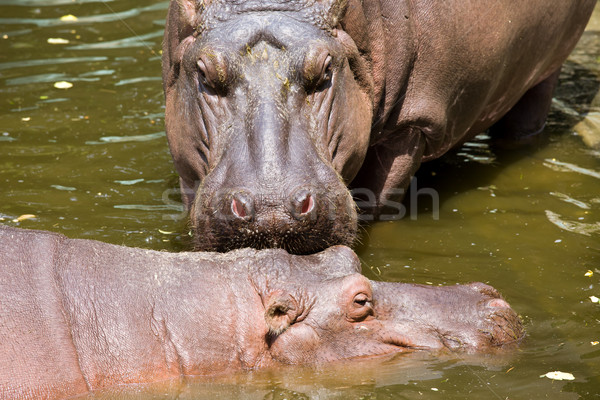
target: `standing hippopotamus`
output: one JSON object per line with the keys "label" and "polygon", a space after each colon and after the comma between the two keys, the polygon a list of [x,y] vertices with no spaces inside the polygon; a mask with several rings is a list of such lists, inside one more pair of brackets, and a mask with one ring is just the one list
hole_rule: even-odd
{"label": "standing hippopotamus", "polygon": [[520,140],[542,130],[560,67],[578,40],[597,0],[546,1],[384,0],[171,0],[163,45],[163,82],[166,99],[166,130],[185,202],[189,208],[198,250],[226,250],[243,247],[281,247],[295,253],[311,253],[335,244],[352,244],[356,234],[357,213],[347,185],[355,189],[369,213],[377,214],[384,206],[395,206],[421,162],[436,158],[458,144],[491,127],[494,133]]}
{"label": "standing hippopotamus", "polygon": [[67,397],[118,384],[140,383],[225,372],[240,369],[256,369],[282,364],[313,363],[418,350],[490,351],[521,340],[523,328],[517,315],[492,287],[479,283],[446,287],[436,287],[370,281],[359,274],[360,262],[350,249],[340,245],[311,256],[293,256],[280,249],[262,250],[245,249],[226,254],[214,253],[170,253],[117,246],[88,240],[70,240],[57,234],[0,227],[0,399],[50,399]]}

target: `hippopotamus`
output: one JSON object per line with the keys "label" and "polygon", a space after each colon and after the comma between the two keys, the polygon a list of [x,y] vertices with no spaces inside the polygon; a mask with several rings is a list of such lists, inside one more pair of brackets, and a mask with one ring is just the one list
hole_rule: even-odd
{"label": "hippopotamus", "polygon": [[597,0],[550,1],[546,0],[511,1],[417,0],[170,0],[164,39],[162,73],[166,104],[165,122],[168,142],[179,178],[183,201],[188,207],[196,249],[222,251],[249,246],[257,248],[280,247],[297,254],[313,253],[335,244],[352,245],[357,235],[357,212],[354,197],[359,199],[362,219],[377,219],[387,206],[386,219],[398,218],[403,210],[399,202],[420,164],[439,156],[489,128],[494,136],[515,142],[526,142],[543,129],[560,69],[582,32]]}
{"label": "hippopotamus", "polygon": [[45,399],[64,398],[116,385],[184,379],[184,377],[272,367],[284,364],[317,364],[360,357],[391,355],[404,352],[501,352],[516,345],[525,334],[520,319],[495,289],[482,283],[441,287],[372,281],[361,275],[358,257],[348,247],[336,246],[314,255],[291,255],[281,249],[241,249],[226,253],[193,252],[171,253],[119,246],[88,240],[69,239],[56,233],[0,227],[0,399]]}

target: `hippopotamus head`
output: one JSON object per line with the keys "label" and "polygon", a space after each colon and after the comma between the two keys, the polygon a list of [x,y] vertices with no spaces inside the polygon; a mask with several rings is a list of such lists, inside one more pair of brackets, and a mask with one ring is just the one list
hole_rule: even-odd
{"label": "hippopotamus head", "polygon": [[[482,283],[475,283],[442,287],[372,281],[359,274],[360,263],[354,253],[342,246],[335,246],[314,256],[308,264],[296,258],[286,262],[289,273],[281,262],[270,268],[277,268],[279,278],[273,279],[268,272],[266,277],[254,279],[255,286],[261,294],[268,334],[264,336],[267,340],[268,354],[273,361],[284,363],[310,363],[419,350],[482,352],[489,351],[520,342],[524,334],[520,319],[495,289]],[[323,270],[317,271],[316,264]]]}
{"label": "hippopotamus head", "polygon": [[364,70],[357,48],[347,34],[336,28],[342,8],[339,1],[253,1],[221,0],[206,1],[180,0],[171,2],[165,36],[163,58],[163,78],[166,97],[166,125],[168,141],[180,179],[184,202],[188,204],[197,250],[227,250],[244,247],[280,247],[294,253],[311,253],[335,244],[351,244],[355,237],[357,217],[352,197],[346,186],[358,172],[367,151],[372,113],[369,78],[358,72]]}

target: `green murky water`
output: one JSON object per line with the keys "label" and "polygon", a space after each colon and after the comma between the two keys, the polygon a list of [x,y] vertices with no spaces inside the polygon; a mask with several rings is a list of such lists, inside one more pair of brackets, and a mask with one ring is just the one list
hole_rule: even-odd
{"label": "green murky water", "polygon": [[[529,336],[518,352],[509,357],[443,358],[421,355],[352,362],[320,368],[295,367],[223,377],[180,387],[163,387],[154,396],[141,387],[125,393],[111,392],[98,397],[167,398],[332,399],[336,398],[475,399],[584,399],[600,397],[600,345],[600,304],[591,303],[590,296],[600,297],[600,152],[585,146],[573,128],[584,120],[579,132],[600,133],[600,15],[596,15],[575,52],[566,64],[548,126],[549,142],[534,151],[504,152],[491,150],[485,136],[465,145],[460,151],[423,167],[418,176],[418,188],[434,188],[439,197],[439,219],[433,218],[431,197],[424,193],[412,202],[413,214],[401,221],[380,223],[365,229],[359,251],[369,278],[439,285],[482,280],[498,288],[523,317]],[[70,237],[89,238],[120,244],[172,251],[185,249],[186,229],[177,195],[177,177],[173,169],[164,133],[159,51],[167,2],[152,0],[141,6],[132,0],[0,0],[0,224],[61,232]],[[553,370],[573,373],[575,381],[553,381],[539,376]],[[66,90],[53,86],[62,80],[73,84]]]}

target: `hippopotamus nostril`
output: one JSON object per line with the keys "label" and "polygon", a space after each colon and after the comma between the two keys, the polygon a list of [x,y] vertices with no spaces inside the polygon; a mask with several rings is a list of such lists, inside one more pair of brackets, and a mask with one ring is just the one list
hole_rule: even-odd
{"label": "hippopotamus nostril", "polygon": [[254,203],[250,194],[242,191],[238,191],[231,195],[230,209],[233,216],[247,221],[251,220],[254,216],[255,211],[254,208]]}
{"label": "hippopotamus nostril", "polygon": [[308,189],[303,188],[296,191],[291,197],[291,213],[296,219],[301,220],[315,214],[316,210],[315,203],[316,205],[315,197],[313,193]]}
{"label": "hippopotamus nostril", "polygon": [[312,210],[314,206],[314,201],[312,195],[308,194],[302,203],[302,207],[301,214],[306,214]]}
{"label": "hippopotamus nostril", "polygon": [[246,217],[247,215],[245,208],[241,202],[237,199],[234,198],[232,201],[232,212],[239,217],[242,218]]}

